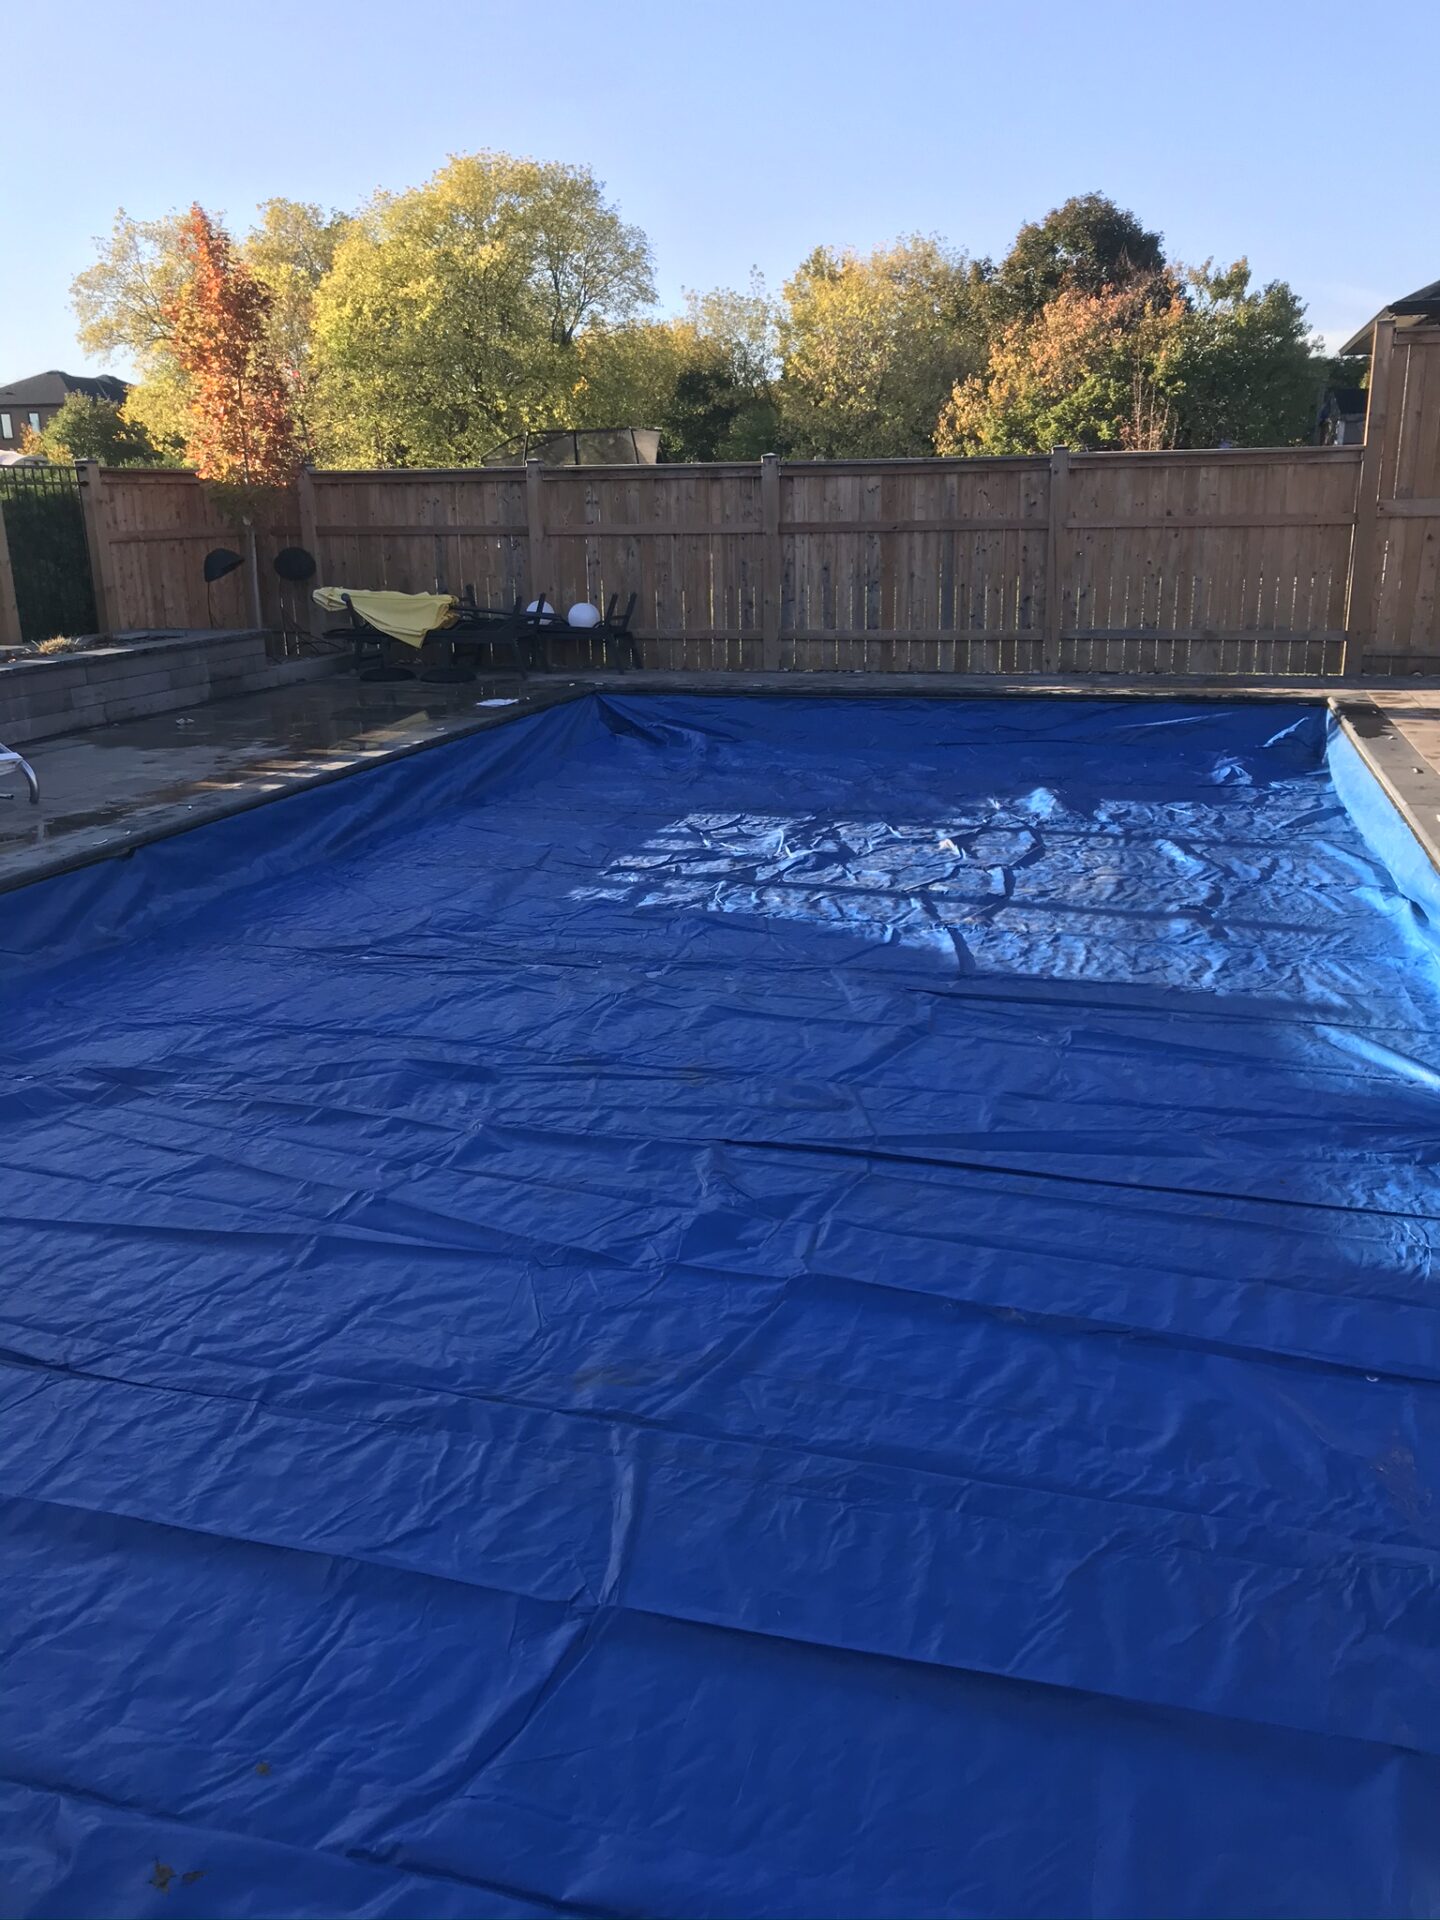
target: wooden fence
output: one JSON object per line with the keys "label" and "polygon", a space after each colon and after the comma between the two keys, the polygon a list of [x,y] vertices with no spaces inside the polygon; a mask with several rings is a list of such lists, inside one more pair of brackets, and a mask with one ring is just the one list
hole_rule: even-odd
{"label": "wooden fence", "polygon": [[[245,532],[223,516],[192,472],[170,469],[101,469],[91,461],[78,466],[99,623],[106,631],[265,627],[302,632],[308,625],[308,593],[279,581],[271,564],[276,551],[299,540],[298,502],[290,501],[280,523],[258,530],[253,573]],[[204,580],[205,554],[219,547],[241,554],[242,565],[211,585]]]}
{"label": "wooden fence", "polygon": [[1440,330],[1417,329],[1396,333],[1393,321],[1377,325],[1361,481],[1352,596],[1352,627],[1359,636],[1367,670],[1385,674],[1440,672]]}
{"label": "wooden fence", "polygon": [[[1440,670],[1440,333],[1394,335],[1378,330],[1370,423],[1365,447],[1067,455],[1034,458],[742,464],[305,473],[283,524],[259,537],[261,618],[274,625],[304,624],[312,616],[303,596],[281,587],[268,563],[276,547],[297,540],[316,555],[323,583],[422,591],[473,586],[481,603],[502,607],[543,592],[559,607],[634,593],[646,665],[683,669],[1306,675]],[[249,624],[253,594],[244,568],[206,592],[200,567],[207,546],[237,543],[189,474],[88,471],[85,487],[106,616],[113,627]],[[583,643],[570,643],[569,666],[589,662]]]}

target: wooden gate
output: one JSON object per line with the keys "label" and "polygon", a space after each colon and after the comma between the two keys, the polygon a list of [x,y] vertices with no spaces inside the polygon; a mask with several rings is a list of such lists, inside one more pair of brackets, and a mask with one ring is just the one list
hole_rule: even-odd
{"label": "wooden gate", "polygon": [[1384,675],[1440,672],[1440,329],[1396,329],[1394,321],[1381,321],[1375,331],[1348,626],[1350,630],[1349,669]]}

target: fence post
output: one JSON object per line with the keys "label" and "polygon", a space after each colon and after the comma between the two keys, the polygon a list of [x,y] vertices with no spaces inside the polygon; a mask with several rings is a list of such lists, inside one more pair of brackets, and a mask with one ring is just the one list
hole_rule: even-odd
{"label": "fence post", "polygon": [[1068,517],[1069,453],[1065,447],[1055,447],[1050,457],[1049,509],[1046,574],[1045,626],[1041,657],[1041,670],[1052,672],[1060,669],[1063,625],[1064,587],[1063,567],[1065,523]]}
{"label": "fence post", "polygon": [[21,646],[24,642],[20,624],[4,514],[4,498],[0,493],[0,646]]}
{"label": "fence post", "polygon": [[112,571],[103,474],[98,461],[87,460],[76,463],[76,468],[96,613],[97,630],[102,633],[113,632],[119,612]]}
{"label": "fence post", "polygon": [[313,599],[313,588],[326,585],[326,578],[321,563],[318,530],[318,519],[313,468],[307,464],[300,468],[296,481],[301,545],[314,559],[315,573],[310,581],[303,583],[307,612],[306,629],[313,639],[321,637],[326,617]]}
{"label": "fence post", "polygon": [[538,459],[527,458],[525,465],[528,557],[528,569],[531,599],[558,592],[556,584],[544,576],[548,558],[546,553],[542,494],[542,464]]}
{"label": "fence post", "polygon": [[776,453],[765,453],[761,459],[762,566],[762,669],[771,673],[782,668],[781,643],[783,556],[780,527],[780,461]]}
{"label": "fence post", "polygon": [[265,630],[265,621],[259,571],[257,535],[253,520],[247,516],[244,521],[244,535],[248,600],[252,630],[259,631]]}
{"label": "fence post", "polygon": [[1375,638],[1373,605],[1377,548],[1380,535],[1379,501],[1386,433],[1388,389],[1394,353],[1394,319],[1379,319],[1374,326],[1362,457],[1358,472],[1340,671],[1342,675],[1357,668],[1363,671],[1366,646]]}

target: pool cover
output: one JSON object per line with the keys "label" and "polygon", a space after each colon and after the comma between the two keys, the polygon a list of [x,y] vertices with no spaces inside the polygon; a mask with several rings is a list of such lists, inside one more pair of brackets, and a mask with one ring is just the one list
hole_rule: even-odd
{"label": "pool cover", "polygon": [[7,1915],[1416,1915],[1440,1908],[1440,1328],[1435,1255],[1440,1046],[1434,875],[1325,713],[1302,706],[588,697],[0,900],[7,1025],[3,1155],[0,1885]]}

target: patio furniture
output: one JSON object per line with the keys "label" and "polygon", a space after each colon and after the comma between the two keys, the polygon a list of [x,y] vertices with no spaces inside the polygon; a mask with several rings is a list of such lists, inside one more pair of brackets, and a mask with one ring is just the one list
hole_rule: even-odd
{"label": "patio furniture", "polygon": [[508,648],[515,672],[523,679],[538,666],[549,671],[548,640],[567,635],[593,640],[598,634],[605,657],[624,656],[625,665],[641,665],[640,647],[630,628],[639,595],[632,593],[621,613],[618,594],[612,595],[601,621],[589,627],[571,626],[542,593],[526,607],[518,595],[509,610],[477,605],[472,587],[466,585],[460,595],[413,595],[332,588],[315,589],[314,600],[329,612],[345,611],[348,625],[325,629],[325,637],[351,640],[356,677],[369,682],[412,680],[417,670],[392,664],[388,643],[396,640],[418,651],[434,641],[443,656],[422,668],[419,677],[432,682],[466,682],[476,678],[474,662],[481,649],[488,649],[491,660]]}
{"label": "patio furniture", "polygon": [[349,595],[342,592],[340,598],[349,620],[345,626],[324,628],[324,637],[334,639],[348,638],[352,644],[352,663],[356,679],[369,682],[398,682],[414,680],[417,676],[413,669],[396,665],[390,659],[392,637],[367,622],[353,604]]}
{"label": "patio furniture", "polygon": [[642,665],[640,643],[631,631],[631,624],[638,601],[638,594],[631,592],[623,613],[617,618],[618,594],[612,594],[598,630],[607,651],[624,652],[630,666],[638,668]]}
{"label": "patio furniture", "polygon": [[0,774],[10,767],[18,768],[27,782],[31,804],[39,804],[39,788],[37,776],[29,762],[18,752],[0,744]]}
{"label": "patio furniture", "polygon": [[402,681],[416,678],[414,669],[391,664],[389,642],[398,641],[419,652],[429,638],[455,622],[456,602],[450,594],[410,594],[388,591],[321,587],[314,590],[314,602],[330,613],[345,612],[349,625],[325,629],[325,637],[351,639],[356,677],[368,681]]}
{"label": "patio furniture", "polygon": [[[508,648],[516,673],[522,678],[535,668],[538,637],[547,618],[545,597],[541,594],[535,612],[528,611],[518,595],[509,611],[477,606],[472,586],[466,585],[457,604],[455,622],[439,637],[448,647],[452,672],[472,679],[475,673],[460,665],[459,656],[466,653],[476,663],[482,649],[488,650],[492,665],[500,651]],[[448,672],[444,667],[424,676],[429,679]]]}
{"label": "patio furniture", "polygon": [[543,653],[545,670],[552,671],[547,642],[557,638],[572,637],[592,641],[598,637],[607,663],[622,664],[639,667],[642,663],[639,643],[631,631],[631,624],[638,601],[638,594],[631,592],[622,614],[618,612],[619,594],[612,594],[605,611],[598,621],[590,625],[573,625],[555,610],[548,610],[543,617],[533,616],[538,622],[535,630],[536,650]]}

